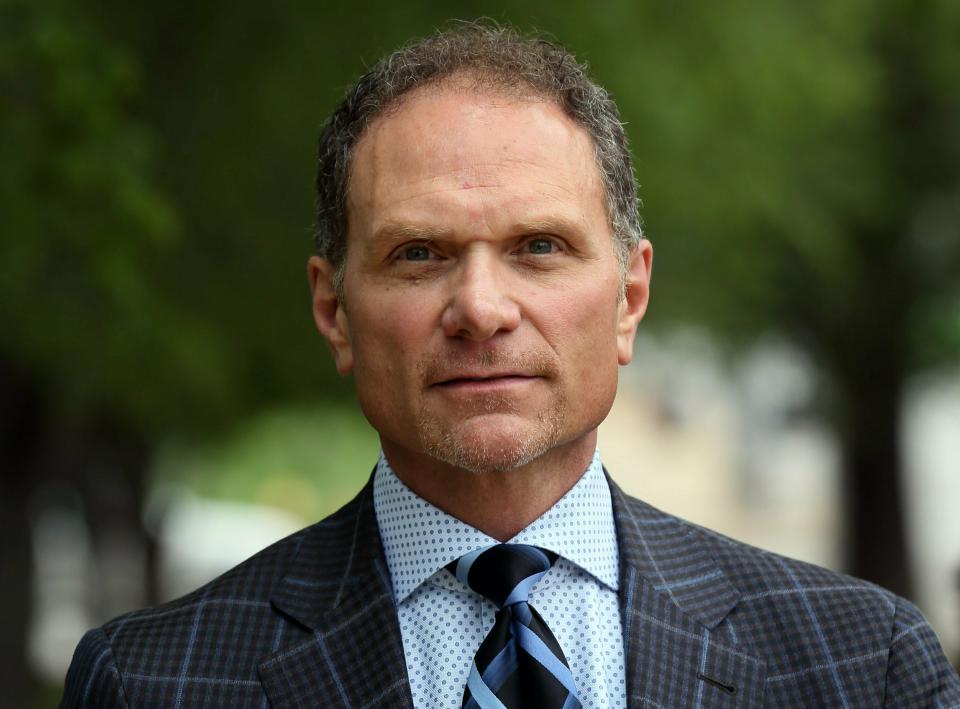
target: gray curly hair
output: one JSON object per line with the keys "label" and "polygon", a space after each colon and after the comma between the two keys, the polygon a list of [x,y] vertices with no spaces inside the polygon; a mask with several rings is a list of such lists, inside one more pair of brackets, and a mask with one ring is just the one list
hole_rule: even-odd
{"label": "gray curly hair", "polygon": [[319,140],[316,197],[315,245],[318,253],[336,267],[335,290],[342,296],[342,281],[347,248],[347,191],[354,150],[367,127],[377,118],[396,106],[404,95],[420,87],[434,85],[454,77],[468,80],[477,91],[496,91],[538,96],[556,103],[593,138],[596,160],[604,185],[608,216],[623,273],[630,249],[643,238],[635,178],[628,143],[613,96],[589,77],[586,65],[579,62],[570,51],[540,36],[523,36],[514,29],[483,21],[458,23],[431,36],[416,41],[384,57],[354,84],[323,125]]}

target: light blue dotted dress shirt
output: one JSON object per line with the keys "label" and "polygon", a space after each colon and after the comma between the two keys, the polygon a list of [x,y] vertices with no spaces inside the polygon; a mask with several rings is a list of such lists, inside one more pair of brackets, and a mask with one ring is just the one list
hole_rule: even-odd
{"label": "light blue dotted dress shirt", "polygon": [[[415,708],[459,708],[473,656],[495,621],[496,605],[468,588],[443,568],[447,563],[475,549],[498,543],[495,539],[444,512],[412,492],[397,476],[381,453],[374,479],[374,506],[393,586],[412,696]],[[619,557],[609,488],[597,452],[584,475],[554,506],[509,541],[539,546],[557,553],[560,557],[552,569],[533,587],[529,603],[540,612],[564,650],[584,708],[626,707],[623,636],[617,596]]]}

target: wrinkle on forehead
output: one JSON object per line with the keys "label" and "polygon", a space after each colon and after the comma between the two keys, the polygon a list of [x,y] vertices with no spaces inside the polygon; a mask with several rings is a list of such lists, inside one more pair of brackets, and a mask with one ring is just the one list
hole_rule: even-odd
{"label": "wrinkle on forehead", "polygon": [[[390,220],[421,221],[426,211],[441,214],[454,207],[463,214],[484,212],[488,193],[497,212],[507,205],[545,199],[563,207],[568,219],[581,208],[598,209],[606,223],[606,202],[591,136],[557,105],[546,101],[521,101],[498,95],[453,95],[438,91],[409,100],[403,107],[373,123],[356,148],[347,197],[351,224],[368,233]],[[596,196],[588,206],[582,197],[591,192]],[[584,212],[578,219],[589,219]]]}
{"label": "wrinkle on forehead", "polygon": [[[528,169],[532,172],[538,171],[543,195],[552,189],[569,196],[576,196],[585,190],[597,190],[602,199],[602,185],[595,163],[591,160],[573,166],[583,181],[575,185],[557,179],[551,168],[533,159],[505,156],[500,160],[471,161],[468,166],[458,165],[449,169],[435,169],[426,174],[411,168],[410,161],[404,161],[402,154],[384,155],[372,154],[351,178],[353,188],[347,195],[351,206],[369,206],[389,190],[393,202],[398,203],[413,198],[453,190],[480,190],[508,186],[512,170]],[[576,151],[570,150],[567,154],[572,162]]]}
{"label": "wrinkle on forehead", "polygon": [[[428,125],[460,123],[467,129],[496,122],[499,110],[515,106],[532,109],[518,113],[514,119],[536,126],[538,133],[550,132],[572,147],[579,142],[589,149],[583,153],[589,160],[589,164],[595,168],[593,140],[586,131],[568,116],[561,107],[551,101],[543,99],[528,100],[487,94],[465,94],[468,98],[451,111],[451,103],[445,100],[451,92],[436,90],[426,94],[418,90],[397,110],[378,118],[367,129],[354,149],[354,168],[365,162],[376,164],[415,150],[432,150],[438,159],[448,158],[451,163],[462,151],[463,146],[455,136],[431,131]],[[535,155],[535,144],[505,144],[499,134],[490,135],[490,153],[485,161],[478,161],[475,165],[517,160],[524,162],[523,153]],[[412,110],[420,111],[420,121],[397,121],[398,116]],[[385,132],[394,140],[378,140]],[[371,160],[363,160],[364,153]],[[509,150],[513,155],[502,155]],[[441,138],[447,139],[440,145]],[[574,154],[582,151],[570,151]]]}

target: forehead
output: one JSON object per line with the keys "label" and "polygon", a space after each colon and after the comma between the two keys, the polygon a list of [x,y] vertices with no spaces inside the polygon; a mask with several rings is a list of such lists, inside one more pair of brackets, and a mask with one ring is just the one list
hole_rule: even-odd
{"label": "forehead", "polygon": [[599,207],[605,218],[602,183],[594,155],[594,145],[590,135],[551,100],[519,97],[516,93],[479,92],[456,86],[441,86],[416,91],[371,124],[356,146],[348,191],[348,205],[352,222],[362,214],[388,208],[403,211],[404,203],[430,205],[432,195],[449,198],[451,191],[479,189],[501,201],[501,206],[514,206],[511,202],[546,205],[591,212],[590,218]]}

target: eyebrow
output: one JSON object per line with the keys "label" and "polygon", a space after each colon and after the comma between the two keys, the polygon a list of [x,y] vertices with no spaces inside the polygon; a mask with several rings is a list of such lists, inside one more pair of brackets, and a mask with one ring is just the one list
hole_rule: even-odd
{"label": "eyebrow", "polygon": [[[374,234],[374,242],[390,241],[421,240],[426,241],[437,239],[450,235],[453,230],[445,227],[395,222],[388,222],[380,227]],[[542,218],[524,219],[512,224],[508,231],[512,234],[521,235],[542,233],[547,234],[556,233],[560,234],[582,230],[581,221],[563,216],[551,216]]]}
{"label": "eyebrow", "polygon": [[439,238],[449,234],[451,230],[447,228],[396,222],[388,222],[375,231],[373,242],[377,243],[385,241],[391,242],[409,240],[422,240],[427,241]]}
{"label": "eyebrow", "polygon": [[520,221],[511,226],[511,232],[519,235],[530,234],[554,234],[561,235],[584,230],[582,221],[564,216],[552,216]]}

